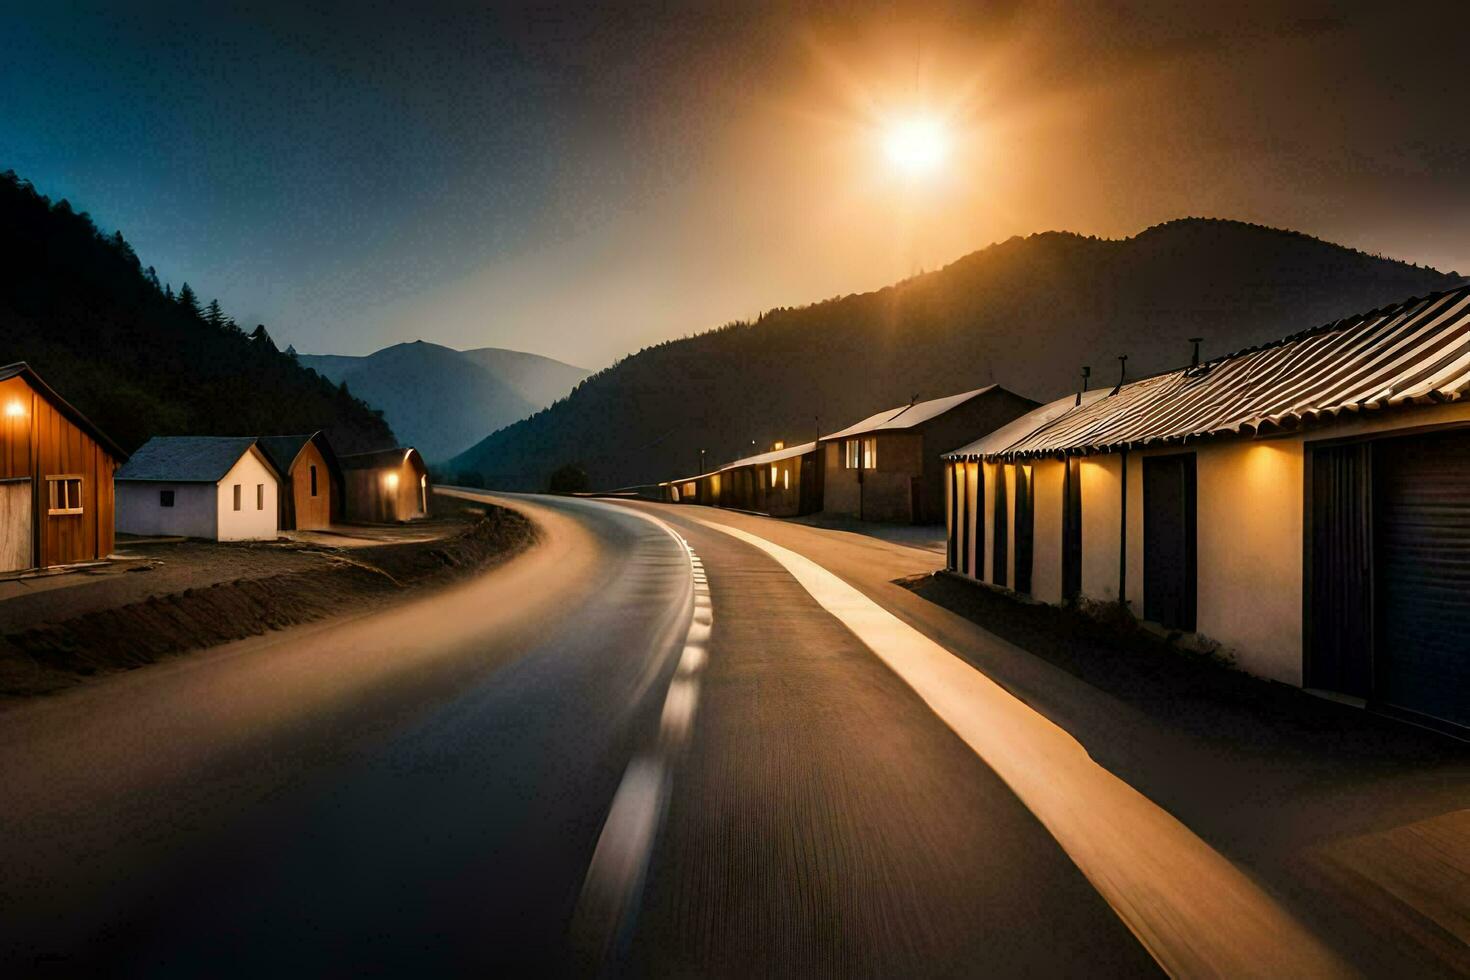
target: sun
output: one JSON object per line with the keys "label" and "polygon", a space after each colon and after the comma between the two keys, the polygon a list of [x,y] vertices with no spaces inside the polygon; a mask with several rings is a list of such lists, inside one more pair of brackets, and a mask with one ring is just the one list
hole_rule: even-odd
{"label": "sun", "polygon": [[890,164],[907,178],[918,178],[932,175],[942,166],[948,154],[949,141],[946,129],[939,119],[920,116],[890,122],[883,131],[883,147]]}

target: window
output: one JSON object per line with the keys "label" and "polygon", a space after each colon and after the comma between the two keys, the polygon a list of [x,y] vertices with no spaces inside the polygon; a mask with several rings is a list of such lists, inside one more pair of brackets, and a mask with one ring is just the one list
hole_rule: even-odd
{"label": "window", "polygon": [[790,468],[783,470],[783,489],[790,490]]}
{"label": "window", "polygon": [[242,486],[236,483],[233,487],[233,511],[242,511]]}
{"label": "window", "polygon": [[778,469],[777,465],[773,463],[770,468],[770,479],[769,486],[774,487],[777,481],[777,477]]}
{"label": "window", "polygon": [[310,492],[310,496],[314,497],[318,496],[318,481],[317,468],[313,463],[309,468]]}
{"label": "window", "polygon": [[83,509],[81,492],[82,486],[82,477],[73,475],[47,476],[48,490],[48,515],[68,515],[83,514]]}
{"label": "window", "polygon": [[171,508],[175,506],[175,491],[171,489],[169,490],[161,490],[159,503],[160,507]]}
{"label": "window", "polygon": [[871,470],[876,468],[876,438],[873,437],[862,440],[863,462],[863,468]]}
{"label": "window", "polygon": [[264,484],[257,484],[256,490],[257,510],[260,511],[264,509]]}
{"label": "window", "polygon": [[845,454],[844,466],[848,469],[876,469],[876,437],[871,438],[846,440],[844,444]]}
{"label": "window", "polygon": [[845,457],[844,464],[844,468],[851,469],[855,469],[859,468],[859,450],[860,444],[859,440],[852,439],[844,442]]}

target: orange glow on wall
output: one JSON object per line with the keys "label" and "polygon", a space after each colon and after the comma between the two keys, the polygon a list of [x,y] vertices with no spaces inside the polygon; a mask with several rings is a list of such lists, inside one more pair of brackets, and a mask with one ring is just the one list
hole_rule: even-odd
{"label": "orange glow on wall", "polygon": [[5,409],[5,415],[10,418],[16,418],[24,416],[26,412],[24,404],[19,399],[13,399],[6,404]]}

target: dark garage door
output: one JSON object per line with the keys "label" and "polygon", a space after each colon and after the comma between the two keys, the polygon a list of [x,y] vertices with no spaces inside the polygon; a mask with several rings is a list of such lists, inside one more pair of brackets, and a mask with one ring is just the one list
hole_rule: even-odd
{"label": "dark garage door", "polygon": [[1376,612],[1374,655],[1375,702],[1470,727],[1470,431],[1457,431],[1385,440],[1374,445],[1375,576]]}

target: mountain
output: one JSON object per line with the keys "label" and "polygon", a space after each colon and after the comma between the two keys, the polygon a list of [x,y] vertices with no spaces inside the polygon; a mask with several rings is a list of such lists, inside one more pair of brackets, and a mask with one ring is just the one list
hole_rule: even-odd
{"label": "mountain", "polygon": [[213,302],[203,310],[187,282],[176,296],[141,262],[120,232],[105,237],[85,213],[76,213],[67,201],[52,202],[11,171],[0,175],[0,364],[23,360],[126,450],[134,449],[153,435],[248,435],[325,430],[340,453],[393,446],[394,434],[378,413],[278,350],[262,325],[247,335]]}
{"label": "mountain", "polygon": [[584,381],[568,398],[483,440],[446,466],[451,474],[499,488],[543,488],[549,472],[569,462],[581,463],[596,486],[607,488],[652,482],[694,472],[704,448],[711,463],[732,459],[777,439],[796,441],[839,428],[886,405],[962,391],[993,382],[1043,402],[1077,387],[1081,366],[1091,365],[1093,386],[1117,380],[1120,354],[1126,354],[1129,378],[1188,363],[1191,337],[1204,337],[1203,356],[1217,355],[1395,301],[1459,284],[1461,277],[1356,251],[1294,232],[1219,219],[1180,219],[1117,241],[1053,231],[997,243],[940,269],[874,292],[770,311],[757,319],[644,349]]}
{"label": "mountain", "polygon": [[363,357],[336,355],[298,355],[298,361],[335,383],[345,383],[352,394],[381,409],[387,421],[406,443],[416,446],[429,461],[446,460],[489,433],[542,409],[567,392],[589,372],[539,355],[492,348],[461,351],[421,341],[392,346]]}

